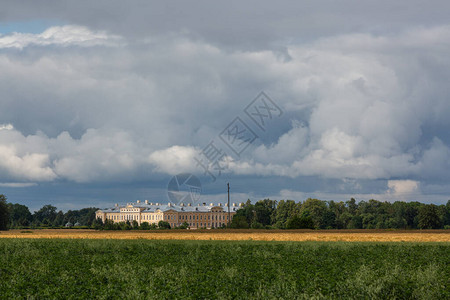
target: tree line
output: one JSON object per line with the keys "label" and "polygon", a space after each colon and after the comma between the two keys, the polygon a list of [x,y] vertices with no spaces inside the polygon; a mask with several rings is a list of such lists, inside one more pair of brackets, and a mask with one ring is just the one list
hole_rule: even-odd
{"label": "tree line", "polygon": [[398,201],[393,203],[374,200],[356,202],[353,197],[347,202],[325,201],[310,198],[303,202],[296,202],[292,200],[283,200],[279,201],[267,199],[261,200],[253,204],[248,199],[243,208],[238,210],[231,223],[231,228],[245,228],[308,229],[445,229],[450,229],[450,200],[444,205],[425,204],[418,202],[408,202]]}
{"label": "tree line", "polygon": [[[136,220],[116,223],[111,220],[107,220],[104,222],[100,219],[95,219],[95,212],[99,209],[94,207],[87,208],[83,208],[79,210],[70,210],[65,213],[50,204],[44,206],[32,214],[26,205],[15,203],[8,203],[5,195],[0,194],[0,230],[12,229],[35,228],[57,228],[68,227],[89,228],[103,230],[141,230],[164,229],[171,229],[170,223],[162,220],[155,224],[150,224],[146,221],[139,224]],[[174,229],[185,229],[189,228],[189,224],[185,222]]]}
{"label": "tree line", "polygon": [[[305,229],[450,229],[450,200],[444,205],[425,204],[418,202],[408,202],[398,201],[393,203],[374,200],[356,202],[354,198],[344,202],[326,201],[310,198],[301,203],[293,200],[282,200],[278,201],[269,199],[259,200],[253,205],[249,199],[235,214],[230,225],[230,228]],[[66,226],[66,224],[98,229],[113,230],[119,230],[140,229],[144,230],[155,229],[170,229],[169,223],[162,221],[158,225],[145,223],[139,225],[136,221],[131,222],[115,223],[108,220],[104,223],[99,219],[95,219],[95,212],[99,209],[94,207],[77,210],[70,210],[65,213],[51,205],[45,205],[40,209],[32,214],[27,206],[20,204],[7,203],[6,196],[0,194],[0,230],[11,228],[58,228]],[[188,223],[180,225],[180,229],[188,228]]]}
{"label": "tree line", "polygon": [[0,194],[0,230],[4,230],[10,228],[56,228],[63,227],[67,224],[72,226],[76,224],[81,227],[92,227],[96,225],[95,212],[99,209],[94,207],[79,209],[81,210],[70,210],[65,213],[60,210],[58,211],[56,207],[51,205],[45,205],[37,211],[32,214],[26,205],[15,203],[8,203],[5,195]]}
{"label": "tree line", "polygon": [[161,220],[157,223],[141,222],[141,225],[135,220],[129,221],[129,220],[122,222],[115,222],[108,219],[103,223],[101,219],[97,219],[95,225],[94,224],[95,229],[108,230],[145,230],[168,229],[190,229],[189,223],[185,222],[175,227],[171,227],[170,223],[165,221]]}

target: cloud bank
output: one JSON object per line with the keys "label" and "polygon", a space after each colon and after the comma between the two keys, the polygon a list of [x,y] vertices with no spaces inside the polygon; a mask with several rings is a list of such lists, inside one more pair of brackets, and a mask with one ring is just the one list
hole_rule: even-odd
{"label": "cloud bank", "polygon": [[137,40],[76,25],[49,28],[40,34],[14,33],[0,36],[0,124],[0,178],[0,182],[49,182],[54,181],[99,182],[133,180],[183,172],[201,172],[194,160],[195,155],[215,137],[263,89],[285,110],[284,119],[247,149],[241,158],[231,162],[226,172],[236,175],[289,177],[318,176],[322,178],[388,180],[393,194],[418,188],[412,182],[429,181],[442,182],[450,177],[449,92],[450,62],[450,26],[419,27],[391,34],[354,33],[316,39],[305,43],[294,43],[287,46],[281,56],[278,50],[229,50],[183,33],[162,36],[156,35]]}

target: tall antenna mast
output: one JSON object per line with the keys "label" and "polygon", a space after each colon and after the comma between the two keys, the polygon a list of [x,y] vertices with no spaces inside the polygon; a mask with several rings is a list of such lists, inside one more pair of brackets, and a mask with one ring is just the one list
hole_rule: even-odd
{"label": "tall antenna mast", "polygon": [[231,223],[230,214],[230,187],[229,183],[227,183],[228,195],[228,227],[230,227],[230,221]]}

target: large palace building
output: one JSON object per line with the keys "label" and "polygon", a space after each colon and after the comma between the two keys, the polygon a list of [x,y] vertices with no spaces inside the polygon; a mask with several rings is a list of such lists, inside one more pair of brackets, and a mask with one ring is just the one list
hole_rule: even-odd
{"label": "large palace building", "polygon": [[[157,224],[161,220],[169,223],[171,227],[181,226],[184,222],[188,223],[191,229],[204,228],[217,228],[229,222],[228,208],[227,204],[223,205],[220,202],[217,206],[212,203],[208,205],[205,203],[194,206],[181,204],[181,205],[154,203],[149,203],[147,199],[143,202],[138,200],[134,203],[128,203],[124,206],[115,205],[115,207],[98,210],[96,213],[96,218],[100,218],[104,223],[107,220],[111,220],[116,223],[136,220],[139,225],[144,222],[153,223]],[[239,204],[233,203],[230,207],[230,214],[231,220],[236,212],[243,204]]]}

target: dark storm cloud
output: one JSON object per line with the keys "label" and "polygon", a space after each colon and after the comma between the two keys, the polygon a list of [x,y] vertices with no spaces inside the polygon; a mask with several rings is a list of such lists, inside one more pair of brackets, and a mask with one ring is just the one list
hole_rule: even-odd
{"label": "dark storm cloud", "polygon": [[[449,88],[447,81],[450,76],[450,27],[447,20],[449,5],[445,2],[437,3],[408,2],[403,5],[386,2],[278,2],[232,2],[216,3],[208,1],[147,2],[81,1],[65,2],[47,1],[46,5],[7,3],[1,6],[0,22],[17,22],[43,19],[57,24],[39,32],[10,32],[0,37],[0,187],[34,190],[54,182],[86,184],[102,184],[104,189],[118,182],[154,181],[181,172],[201,172],[193,158],[234,119],[261,90],[265,90],[283,110],[283,117],[273,122],[266,132],[258,132],[259,137],[223,174],[228,179],[239,178],[243,185],[239,195],[265,196],[260,193],[245,192],[245,187],[265,186],[264,194],[283,198],[310,196],[317,187],[326,198],[332,195],[347,197],[352,192],[382,199],[419,197],[423,191],[445,193],[445,182],[450,177]],[[211,188],[218,199],[223,196],[220,189]]]}
{"label": "dark storm cloud", "polygon": [[85,25],[93,29],[104,30],[130,38],[140,38],[155,35],[163,35],[183,32],[194,38],[204,39],[211,43],[232,48],[255,50],[269,48],[283,52],[287,44],[295,44],[323,37],[352,32],[382,34],[403,30],[412,26],[434,26],[446,23],[450,12],[450,4],[446,1],[330,1],[264,1],[143,1],[86,1],[44,1],[6,2],[1,5],[0,22],[36,19],[49,19],[70,24]]}

